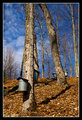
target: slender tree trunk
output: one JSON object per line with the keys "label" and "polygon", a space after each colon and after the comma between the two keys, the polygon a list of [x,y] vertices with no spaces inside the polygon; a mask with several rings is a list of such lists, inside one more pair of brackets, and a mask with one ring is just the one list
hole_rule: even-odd
{"label": "slender tree trunk", "polygon": [[43,41],[42,28],[42,24],[41,27],[41,36],[42,48],[42,78],[44,78],[44,48]]}
{"label": "slender tree trunk", "polygon": [[33,46],[34,42],[33,44],[34,38],[34,5],[31,3],[27,4],[26,5],[26,22],[25,37],[25,45],[24,60],[24,78],[28,80],[29,84],[28,85],[28,89],[25,93],[24,91],[23,97],[23,101],[22,112],[26,113],[28,111],[34,110],[35,106],[34,95],[34,91],[33,76],[33,60],[34,48]]}
{"label": "slender tree trunk", "polygon": [[64,55],[65,63],[65,73],[66,71],[66,50]]}
{"label": "slender tree trunk", "polygon": [[49,58],[48,51],[46,50],[48,61],[48,75],[50,79],[50,65]]}
{"label": "slender tree trunk", "polygon": [[48,60],[48,70],[49,68],[48,73],[50,79],[50,65]]}
{"label": "slender tree trunk", "polygon": [[39,69],[38,58],[37,52],[36,41],[36,35],[34,33],[34,69],[38,71],[39,73]]}
{"label": "slender tree trunk", "polygon": [[70,49],[69,47],[69,57],[70,69],[70,77],[72,77],[72,71],[71,60]]}
{"label": "slender tree trunk", "polygon": [[[69,60],[70,64],[70,77],[72,77],[72,69],[71,64],[71,60]],[[70,59],[70,58],[69,57],[69,59]]]}
{"label": "slender tree trunk", "polygon": [[79,76],[79,67],[78,60],[77,47],[77,43],[75,34],[75,30],[74,17],[73,9],[73,5],[71,3],[70,8],[71,8],[72,20],[73,32],[73,37],[74,47],[75,59],[75,74],[78,78]]}
{"label": "slender tree trunk", "polygon": [[9,77],[11,80],[11,69],[10,67],[9,73]]}
{"label": "slender tree trunk", "polygon": [[54,28],[52,24],[51,17],[48,9],[46,5],[44,4],[40,4],[40,6],[44,14],[46,22],[47,27],[49,34],[51,47],[52,55],[54,63],[57,76],[57,85],[63,84],[66,83],[65,76],[61,63],[59,54],[57,46],[57,42],[56,33]]}
{"label": "slender tree trunk", "polygon": [[65,38],[64,39],[64,54],[65,66],[65,73],[66,71],[66,49],[67,45],[65,44],[67,44]]}
{"label": "slender tree trunk", "polygon": [[24,56],[25,46],[25,42],[24,44],[24,48],[22,61],[21,66],[20,77],[22,77],[23,68],[24,60]]}

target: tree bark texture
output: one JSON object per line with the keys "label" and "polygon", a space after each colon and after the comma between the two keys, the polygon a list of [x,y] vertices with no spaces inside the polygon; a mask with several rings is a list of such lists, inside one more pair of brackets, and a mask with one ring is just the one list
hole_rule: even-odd
{"label": "tree bark texture", "polygon": [[78,60],[77,47],[77,43],[75,33],[75,29],[74,16],[73,9],[73,5],[71,4],[70,6],[71,10],[72,20],[73,32],[73,36],[74,48],[75,60],[75,69],[74,67],[75,71],[75,74],[78,78],[79,76],[79,67]]}
{"label": "tree bark texture", "polygon": [[34,42],[34,5],[31,3],[27,4],[26,5],[26,21],[25,36],[25,46],[24,50],[25,48],[24,53],[24,78],[27,79],[29,84],[28,85],[28,89],[27,91],[23,93],[23,101],[22,112],[26,113],[26,112],[30,110],[30,111],[34,109],[35,102],[34,101],[34,92],[33,77],[33,72],[34,74],[33,69],[33,60],[34,48],[34,44],[33,46]]}
{"label": "tree bark texture", "polygon": [[57,85],[63,84],[66,83],[65,76],[61,63],[59,54],[57,46],[57,43],[56,32],[52,24],[51,17],[48,9],[46,5],[44,4],[40,4],[40,6],[44,14],[47,27],[50,39],[51,48],[52,54],[53,59],[54,63],[57,76]]}

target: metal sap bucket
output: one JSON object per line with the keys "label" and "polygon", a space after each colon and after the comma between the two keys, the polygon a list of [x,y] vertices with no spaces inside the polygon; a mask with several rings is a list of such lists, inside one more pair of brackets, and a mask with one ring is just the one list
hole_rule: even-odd
{"label": "metal sap bucket", "polygon": [[57,80],[57,76],[56,73],[52,73],[55,80],[56,78]]}
{"label": "metal sap bucket", "polygon": [[37,81],[38,80],[39,72],[38,71],[34,69],[34,81]]}
{"label": "metal sap bucket", "polygon": [[28,85],[28,80],[21,77],[17,78],[18,81],[19,79],[19,89],[18,87],[19,91],[27,91]]}
{"label": "metal sap bucket", "polygon": [[66,73],[65,71],[65,77],[69,76],[68,75],[67,71]]}

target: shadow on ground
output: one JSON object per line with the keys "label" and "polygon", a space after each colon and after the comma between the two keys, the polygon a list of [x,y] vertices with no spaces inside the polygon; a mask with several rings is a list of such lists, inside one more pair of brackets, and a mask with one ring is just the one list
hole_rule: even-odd
{"label": "shadow on ground", "polygon": [[[12,94],[15,94],[19,92],[15,90],[19,89],[18,88],[18,85],[12,88],[12,89],[8,91],[6,89],[8,88],[4,87],[4,96],[8,95],[10,92],[15,92]],[[9,88],[10,88],[10,87],[9,86]]]}
{"label": "shadow on ground", "polygon": [[12,89],[8,91],[8,93],[16,91],[18,89],[18,85],[12,88]]}
{"label": "shadow on ground", "polygon": [[40,103],[38,104],[48,104],[50,101],[51,100],[55,99],[62,94],[65,93],[66,90],[67,92],[68,88],[69,90],[72,85],[70,85],[68,86],[57,95],[54,97],[48,98]]}

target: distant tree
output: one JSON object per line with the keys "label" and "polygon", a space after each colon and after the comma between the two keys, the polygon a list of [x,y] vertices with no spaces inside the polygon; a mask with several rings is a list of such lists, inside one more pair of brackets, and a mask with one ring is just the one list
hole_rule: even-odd
{"label": "distant tree", "polygon": [[[58,31],[62,31],[62,35],[67,32],[67,37],[66,35],[67,39],[70,35],[71,40],[70,38],[71,42],[71,44],[74,44],[74,48],[71,49],[74,49],[75,61],[75,72],[76,70],[75,74],[77,71],[77,74],[78,74],[79,70],[78,61],[78,53],[77,55],[78,51],[78,44],[77,44],[79,39],[79,35],[78,24],[79,26],[78,21],[79,20],[78,17],[79,12],[78,9],[78,5],[70,4],[65,4],[61,5],[63,4],[58,5],[60,4],[56,5],[54,3],[54,8],[49,8],[52,9],[53,9],[51,13],[52,21],[53,19],[53,24],[55,25],[56,31],[57,33],[56,16],[57,16],[58,21],[57,19],[58,25],[59,27],[57,28],[59,28]],[[61,37],[59,34],[59,39],[60,37],[59,41],[60,45],[62,41],[61,42]],[[59,5],[60,7],[60,11],[58,11]],[[72,39],[72,35],[73,37],[73,42]],[[63,20],[63,24],[62,22]],[[77,75],[75,75],[77,76],[79,76]]]}
{"label": "distant tree", "polygon": [[[57,13],[54,12],[54,15],[52,15],[52,21],[56,28],[57,38],[57,45],[59,53],[60,56],[60,49],[59,36],[59,25]],[[53,16],[57,17],[56,18],[55,20]],[[54,11],[53,8],[52,10]]]}
{"label": "distant tree", "polygon": [[74,12],[73,5],[71,3],[70,5],[72,18],[72,22],[73,32],[73,36],[74,48],[75,60],[75,74],[78,78],[79,76],[79,68],[78,59],[77,48],[77,44],[75,32],[75,28],[74,17]]}
{"label": "distant tree", "polygon": [[25,48],[25,44],[24,42],[24,47],[22,60],[21,65],[20,76],[21,77],[22,77],[24,64],[24,56]]}
{"label": "distant tree", "polygon": [[44,78],[44,47],[43,38],[46,33],[45,32],[43,28],[43,23],[44,19],[43,14],[40,9],[41,8],[36,9],[39,11],[36,11],[35,18],[35,23],[36,21],[35,26],[36,27],[40,30],[36,33],[40,36],[41,41],[42,51],[42,78]]}
{"label": "distant tree", "polygon": [[68,43],[68,58],[70,66],[70,77],[72,77],[72,65],[71,62],[72,64],[71,59],[71,48],[69,42]]}
{"label": "distant tree", "polygon": [[64,60],[65,70],[63,71],[67,72],[66,69],[66,65],[67,61],[66,63],[67,50],[67,42],[68,42],[66,38],[66,33],[61,37],[63,38],[61,46],[61,55],[65,56],[64,57]]}
{"label": "distant tree", "polygon": [[[13,50],[11,48],[7,47],[7,50],[5,54],[4,52],[4,67],[5,77],[7,77],[11,79],[12,77],[13,67],[14,61],[14,57]],[[10,51],[10,49],[11,49],[11,50]]]}
{"label": "distant tree", "polygon": [[13,49],[11,47],[7,47],[6,51],[4,51],[3,56],[4,59],[3,64],[4,74],[4,78],[10,78],[8,79],[15,78],[17,78],[14,76],[18,76],[15,74],[19,72],[19,66],[17,62],[15,60],[15,55]]}
{"label": "distant tree", "polygon": [[36,34],[34,32],[34,69],[38,71],[39,73],[39,68],[38,57],[37,52],[36,39]]}
{"label": "distant tree", "polygon": [[49,56],[48,51],[49,53],[48,49],[45,49],[46,54],[47,58],[45,60],[45,65],[47,62],[48,66],[48,76],[50,79],[50,65]]}
{"label": "distant tree", "polygon": [[[44,60],[45,66],[48,66],[46,67],[47,69],[46,74],[48,78],[50,78],[52,73],[51,70],[52,72],[52,65],[50,60],[51,56],[51,50],[50,43],[49,42],[45,42],[44,45],[44,57],[45,55]],[[47,41],[48,41],[48,40],[47,39]]]}
{"label": "distant tree", "polygon": [[20,68],[18,63],[16,63],[18,62],[14,63],[13,74],[13,78],[16,79],[19,75],[19,70]]}
{"label": "distant tree", "polygon": [[43,12],[45,17],[46,23],[50,38],[50,42],[51,46],[52,55],[54,63],[57,76],[57,85],[66,83],[65,76],[61,63],[59,54],[57,44],[56,32],[52,24],[51,17],[48,9],[46,5],[44,4],[40,4],[40,6]]}

